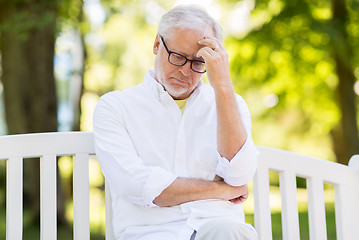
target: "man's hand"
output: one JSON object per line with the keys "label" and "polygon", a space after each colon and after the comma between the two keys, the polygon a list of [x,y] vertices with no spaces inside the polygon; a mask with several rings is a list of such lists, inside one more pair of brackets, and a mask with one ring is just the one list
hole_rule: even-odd
{"label": "man's hand", "polygon": [[204,38],[206,39],[198,40],[198,44],[205,46],[199,50],[196,57],[201,57],[205,60],[206,64],[206,68],[209,81],[213,88],[222,87],[227,87],[232,88],[232,85],[229,74],[229,64],[228,55],[221,41],[217,39],[213,38]]}
{"label": "man's hand", "polygon": [[226,200],[228,200],[233,203],[235,204],[239,204],[244,202],[248,197],[248,189],[247,184],[240,186],[231,186],[227,184],[223,181],[218,181],[218,183],[222,185],[224,192],[219,195],[219,198]]}
{"label": "man's hand", "polygon": [[241,189],[237,189],[241,191],[241,195],[238,196],[238,197],[228,200],[231,202],[235,204],[240,204],[247,200],[248,196],[248,188],[246,183],[245,185],[243,185],[235,188],[239,188]]}

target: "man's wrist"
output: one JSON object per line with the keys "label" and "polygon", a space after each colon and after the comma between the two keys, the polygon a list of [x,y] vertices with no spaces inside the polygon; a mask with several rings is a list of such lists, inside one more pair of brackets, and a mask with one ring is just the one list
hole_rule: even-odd
{"label": "man's wrist", "polygon": [[228,184],[227,184],[222,180],[218,181],[213,182],[213,186],[214,190],[213,191],[214,195],[213,198],[216,199],[221,199],[226,200],[226,197],[228,193],[226,193],[227,189],[228,188],[226,188]]}
{"label": "man's wrist", "polygon": [[231,82],[220,82],[218,83],[212,85],[212,86],[214,90],[216,95],[221,94],[226,94],[224,95],[233,94],[235,93],[233,85]]}

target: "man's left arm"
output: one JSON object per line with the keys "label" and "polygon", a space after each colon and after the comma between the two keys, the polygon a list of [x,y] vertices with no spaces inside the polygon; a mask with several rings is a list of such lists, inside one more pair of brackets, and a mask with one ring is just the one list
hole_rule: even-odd
{"label": "man's left arm", "polygon": [[[197,55],[202,56],[206,62],[208,78],[210,83],[214,90],[215,94],[217,113],[217,147],[223,163],[219,162],[219,174],[229,185],[242,185],[249,181],[253,176],[256,166],[256,161],[257,153],[251,137],[251,132],[250,115],[246,105],[242,99],[243,103],[239,108],[233,85],[230,78],[229,73],[228,55],[222,43],[216,39],[207,38],[199,41],[200,44],[205,46],[199,50]],[[244,110],[240,112],[240,107]]]}
{"label": "man's left arm", "polygon": [[217,117],[217,146],[219,154],[230,162],[234,156],[238,153],[246,141],[247,135],[238,107],[233,87],[230,83],[226,87],[224,83],[223,85],[218,86],[214,87],[216,103]]}

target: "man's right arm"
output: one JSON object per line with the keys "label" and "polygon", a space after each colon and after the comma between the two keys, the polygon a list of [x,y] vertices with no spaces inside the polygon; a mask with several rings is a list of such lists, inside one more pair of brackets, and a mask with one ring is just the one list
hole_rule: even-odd
{"label": "man's right arm", "polygon": [[236,187],[226,184],[223,180],[219,181],[209,181],[200,179],[180,178],[176,178],[176,180],[168,187],[157,197],[154,199],[153,203],[161,207],[166,207],[173,206],[192,201],[210,199],[216,199],[227,200],[237,204],[243,202],[247,198],[248,192],[247,185],[239,186]]}

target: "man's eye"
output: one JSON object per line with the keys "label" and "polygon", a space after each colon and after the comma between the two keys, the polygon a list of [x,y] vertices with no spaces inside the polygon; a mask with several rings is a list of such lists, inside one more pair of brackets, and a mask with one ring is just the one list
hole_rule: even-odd
{"label": "man's eye", "polygon": [[174,55],[174,59],[179,60],[183,60],[183,57],[179,55],[175,54],[172,55]]}
{"label": "man's eye", "polygon": [[198,67],[202,67],[206,64],[204,62],[196,61],[193,62],[194,66]]}

